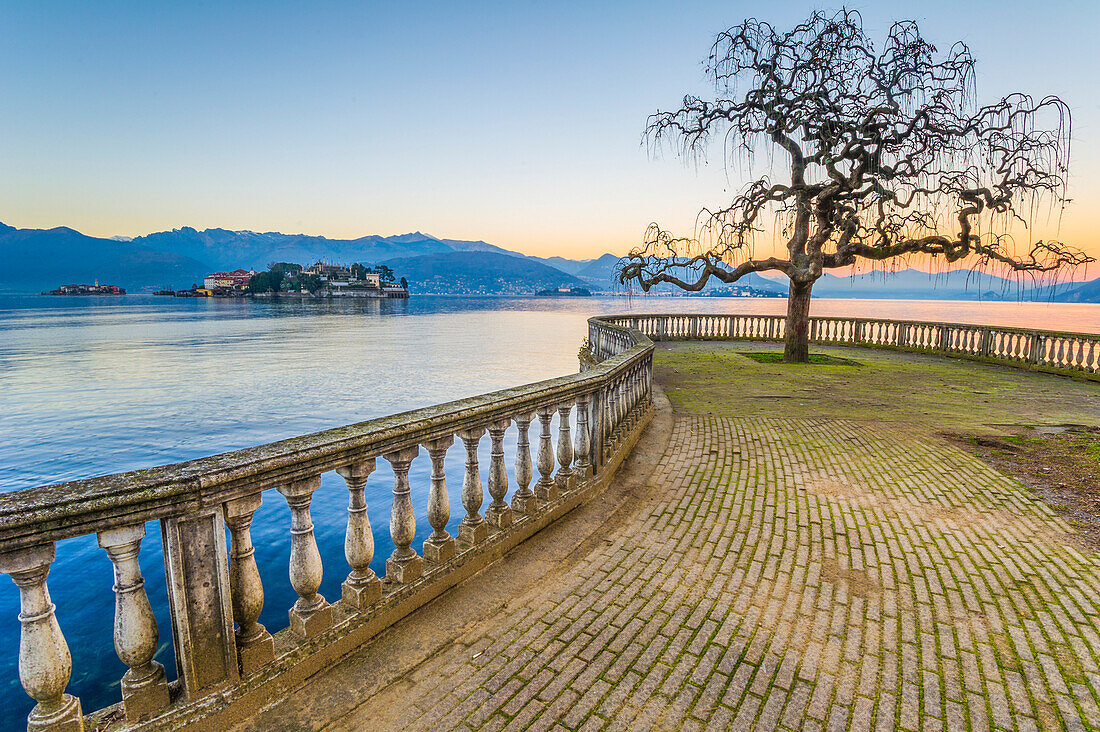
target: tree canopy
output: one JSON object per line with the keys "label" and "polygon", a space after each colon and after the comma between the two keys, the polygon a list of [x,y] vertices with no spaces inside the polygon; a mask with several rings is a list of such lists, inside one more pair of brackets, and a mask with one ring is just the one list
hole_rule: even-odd
{"label": "tree canopy", "polygon": [[[1065,203],[1069,168],[1071,117],[1068,105],[1059,98],[1012,93],[984,106],[976,103],[974,57],[962,41],[942,52],[922,37],[915,21],[894,22],[879,49],[865,32],[859,13],[845,9],[835,13],[817,12],[787,32],[752,18],[717,35],[705,67],[715,92],[713,99],[687,95],[679,109],[651,115],[644,135],[654,148],[669,143],[685,156],[704,156],[714,140],[723,142],[723,159],[755,169],[757,157],[766,157],[768,171],[748,183],[726,207],[702,210],[694,235],[681,237],[652,223],[641,245],[620,262],[620,282],[638,284],[644,291],[663,282],[695,292],[712,278],[731,283],[750,272],[778,271],[790,278],[787,331],[787,360],[806,360],[811,285],[828,269],[915,255],[1021,272],[1047,273],[1093,261],[1079,250],[1055,240],[1020,242],[1013,237],[1013,229],[1029,230],[1038,215],[1058,216]],[[754,257],[755,239],[767,231],[784,243],[786,256]]]}

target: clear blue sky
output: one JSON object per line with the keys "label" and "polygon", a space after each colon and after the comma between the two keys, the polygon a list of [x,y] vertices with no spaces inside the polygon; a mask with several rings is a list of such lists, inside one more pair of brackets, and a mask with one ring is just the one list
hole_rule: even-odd
{"label": "clear blue sky", "polygon": [[[582,257],[629,249],[651,220],[688,228],[701,205],[722,203],[728,184],[720,161],[697,170],[674,158],[651,159],[639,139],[648,113],[676,105],[685,92],[705,92],[700,64],[714,34],[751,14],[787,26],[821,5],[798,2],[573,2],[425,3],[19,2],[12,0],[0,15],[0,165],[0,221],[22,227],[70,226],[94,235],[137,234],[186,225],[352,236],[419,229],[441,236],[482,239],[533,254]],[[895,17],[916,17],[926,35],[943,47],[961,38],[980,60],[979,95],[986,98],[1017,90],[1062,95],[1075,111],[1074,208],[1063,222],[1061,235],[1100,253],[1100,172],[1100,86],[1097,57],[1100,2],[934,1],[851,4],[878,37]]]}

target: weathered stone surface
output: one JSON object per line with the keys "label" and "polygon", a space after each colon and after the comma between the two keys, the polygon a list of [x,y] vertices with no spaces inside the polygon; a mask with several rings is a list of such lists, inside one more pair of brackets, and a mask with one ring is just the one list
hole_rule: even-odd
{"label": "weathered stone surface", "polygon": [[19,680],[25,691],[37,702],[27,720],[27,730],[61,730],[65,732],[80,732],[84,729],[80,700],[65,692],[71,673],[71,655],[56,618],[46,583],[46,578],[55,556],[55,546],[50,543],[22,549],[0,553],[0,572],[8,574],[19,588],[20,606]]}
{"label": "weathered stone surface", "polygon": [[399,583],[407,583],[421,576],[423,571],[422,561],[411,545],[416,529],[415,513],[411,500],[411,490],[408,477],[411,462],[419,453],[419,447],[413,447],[386,454],[385,459],[390,462],[394,473],[393,500],[391,510],[390,533],[396,549],[386,561],[386,572],[387,580]]}
{"label": "weathered stone surface", "polygon": [[473,525],[460,524],[458,538],[459,543],[469,546],[479,543],[488,537],[489,529],[489,525],[483,520]]}
{"label": "weathered stone surface", "polygon": [[456,540],[452,537],[448,537],[436,543],[432,543],[426,540],[423,549],[423,559],[428,562],[437,563],[445,562],[456,555]]}
{"label": "weathered stone surface", "polygon": [[491,440],[491,455],[488,485],[488,491],[492,499],[492,503],[486,511],[486,518],[489,523],[498,529],[505,529],[513,523],[513,513],[511,508],[504,499],[508,489],[508,480],[503,443],[504,434],[511,423],[510,419],[496,422],[490,425],[488,429]]}
{"label": "weathered stone surface", "polygon": [[327,603],[307,611],[297,610],[293,608],[289,611],[289,627],[292,633],[300,638],[307,639],[317,635],[331,628],[333,624],[332,606]]}
{"label": "weathered stone surface", "polygon": [[348,522],[345,538],[345,557],[352,570],[341,586],[341,599],[346,606],[359,610],[365,608],[382,596],[381,581],[370,567],[374,552],[374,540],[368,515],[365,497],[365,486],[370,475],[376,467],[376,459],[369,459],[336,469],[343,478],[349,490]]}
{"label": "weathered stone surface", "polygon": [[168,578],[168,591],[177,659],[186,699],[197,700],[236,684],[239,679],[239,669],[233,630],[233,615],[224,519],[222,505],[183,516],[161,521],[161,531]]}
{"label": "weathered stone surface", "polygon": [[292,632],[300,638],[308,638],[326,630],[332,625],[332,614],[330,605],[324,597],[318,593],[323,575],[322,561],[317,546],[309,507],[314,492],[319,488],[321,477],[317,476],[278,487],[278,491],[286,498],[291,514],[291,551],[289,573],[291,584],[300,597],[288,612],[289,626]]}
{"label": "weathered stone surface", "polygon": [[119,657],[129,668],[120,681],[125,714],[128,721],[141,721],[169,705],[169,693],[163,666],[152,659],[157,650],[159,635],[155,617],[146,593],[138,559],[142,537],[146,536],[144,522],[101,532],[97,536],[99,545],[106,551],[114,566],[116,602],[114,630],[114,644]]}
{"label": "weathered stone surface", "polygon": [[440,564],[454,557],[456,553],[456,540],[445,530],[450,516],[450,506],[445,473],[445,458],[447,450],[453,445],[454,440],[453,435],[428,443],[427,447],[432,463],[431,484],[428,502],[428,520],[434,531],[425,541],[423,547],[423,557],[425,561]]}

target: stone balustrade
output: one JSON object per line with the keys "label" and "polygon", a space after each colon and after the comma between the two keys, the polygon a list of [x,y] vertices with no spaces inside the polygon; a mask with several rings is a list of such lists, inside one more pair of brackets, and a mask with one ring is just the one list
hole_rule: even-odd
{"label": "stone balustrade", "polygon": [[[810,341],[816,343],[861,346],[930,353],[997,362],[1002,364],[1100,380],[1100,335],[960,324],[853,318],[813,317],[810,324]],[[745,340],[778,341],[784,338],[785,317],[764,315],[722,315],[671,314],[612,316],[601,320],[641,332],[653,340]],[[590,350],[596,360],[621,348],[622,331],[590,333]]]}
{"label": "stone balustrade", "polygon": [[[652,342],[639,331],[602,319],[590,320],[590,336],[600,355],[582,373],[189,462],[0,495],[0,571],[14,579],[21,597],[19,675],[24,689],[37,703],[27,720],[29,730],[82,730],[111,720],[111,730],[142,726],[223,728],[352,650],[405,615],[478,570],[605,487],[652,414],[651,389]],[[127,670],[120,681],[120,704],[85,716],[79,699],[66,692],[73,665],[46,582],[57,541],[94,533],[115,568],[114,645]],[[263,499],[287,501],[290,582],[299,598],[287,609],[288,627],[272,635],[258,620],[264,605],[264,587],[249,530]],[[318,551],[310,505],[327,471],[339,473],[347,487],[346,576],[339,599],[320,594],[326,559]],[[153,660],[161,636],[137,560],[147,521],[160,521],[170,620],[179,680],[168,684],[163,666]],[[373,573],[374,538],[367,514],[366,483],[380,457],[394,470],[389,529],[394,546],[383,578]],[[445,472],[446,452],[458,436],[467,451],[461,497],[465,513],[455,538],[447,532],[451,509]],[[431,476],[427,487],[410,486],[410,465],[421,458],[431,461]],[[415,547],[417,502],[426,495],[426,516],[433,532]],[[503,438],[513,428],[518,436],[513,474],[509,476]],[[491,447],[484,493],[477,448],[487,434]],[[511,504],[505,500],[512,485],[516,487]]]}

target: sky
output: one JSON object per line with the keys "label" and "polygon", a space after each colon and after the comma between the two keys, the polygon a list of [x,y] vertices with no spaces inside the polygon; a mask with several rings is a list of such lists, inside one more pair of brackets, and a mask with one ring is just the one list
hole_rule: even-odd
{"label": "sky", "polygon": [[[716,33],[753,15],[782,27],[795,24],[821,5],[804,2],[308,2],[67,2],[7,0],[0,15],[0,222],[26,229],[65,225],[95,236],[136,235],[185,226],[317,234],[338,238],[421,231],[448,238],[479,239],[532,255],[589,258],[608,251],[621,254],[638,244],[649,222],[689,232],[700,207],[722,205],[745,182],[724,166],[717,150],[706,165],[650,153],[640,137],[649,113],[676,107],[685,93],[707,92],[701,64]],[[963,39],[977,56],[979,102],[1016,91],[1060,95],[1074,110],[1070,205],[1061,220],[1043,221],[1044,236],[1055,236],[1100,257],[1100,92],[1095,52],[1100,2],[1016,0],[849,3],[860,12],[871,35],[880,39],[894,18],[918,19],[924,35],[943,48]]]}

